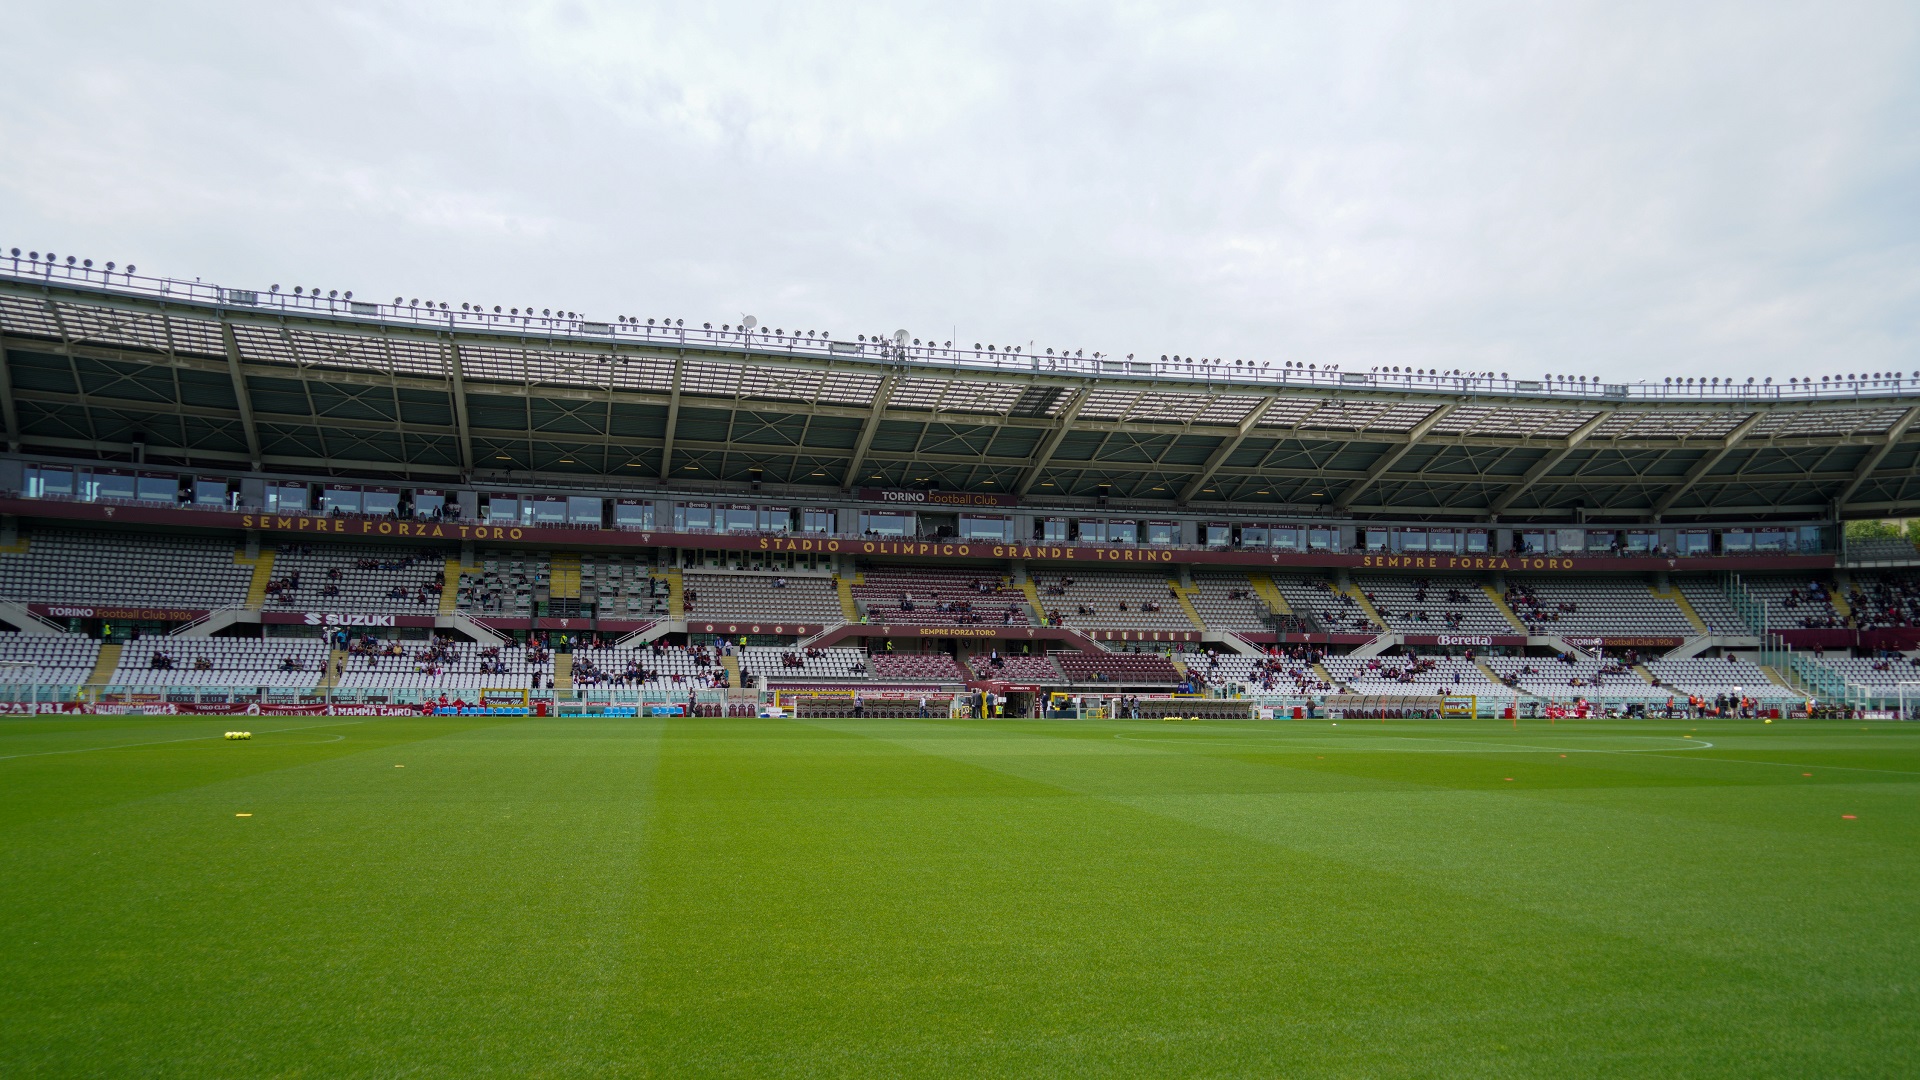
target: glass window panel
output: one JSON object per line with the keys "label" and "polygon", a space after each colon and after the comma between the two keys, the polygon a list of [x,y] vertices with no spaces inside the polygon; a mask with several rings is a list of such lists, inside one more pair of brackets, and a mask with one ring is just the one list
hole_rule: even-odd
{"label": "glass window panel", "polygon": [[93,473],[86,490],[80,493],[90,498],[123,499],[131,499],[135,497],[135,477],[110,473]]}
{"label": "glass window panel", "polygon": [[172,477],[143,477],[137,480],[137,498],[144,501],[174,503],[178,502],[178,480]]}

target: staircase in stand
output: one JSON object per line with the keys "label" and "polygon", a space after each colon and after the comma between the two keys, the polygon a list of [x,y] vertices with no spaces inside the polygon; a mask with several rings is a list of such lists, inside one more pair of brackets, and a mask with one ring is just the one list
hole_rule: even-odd
{"label": "staircase in stand", "polygon": [[1272,612],[1278,615],[1291,615],[1295,613],[1270,576],[1266,574],[1253,573],[1248,575],[1256,595],[1265,603]]}
{"label": "staircase in stand", "polygon": [[463,566],[458,558],[446,560],[443,571],[443,588],[440,598],[439,615],[449,616],[457,612],[460,583],[463,576],[468,573],[478,573],[480,568]]}
{"label": "staircase in stand", "polygon": [[581,595],[581,561],[578,553],[555,553],[550,558],[549,599],[567,599],[578,600]]}
{"label": "staircase in stand", "polygon": [[1187,590],[1181,586],[1177,581],[1169,580],[1167,584],[1170,594],[1177,600],[1186,616],[1195,628],[1204,632],[1207,628],[1198,611],[1192,602]]}
{"label": "staircase in stand", "polygon": [[1704,635],[1709,634],[1710,630],[1679,588],[1669,585],[1665,592],[1654,586],[1649,586],[1650,593],[1656,598],[1672,602],[1681,612],[1698,634]]}
{"label": "staircase in stand", "polygon": [[684,584],[682,574],[678,567],[670,567],[665,572],[669,590],[669,604],[668,619],[675,622],[683,622],[687,619],[684,599]]}
{"label": "staircase in stand", "polygon": [[113,673],[117,669],[123,649],[123,645],[115,643],[101,645],[94,669],[87,678],[87,685],[92,688],[96,700],[100,691],[109,681]]}
{"label": "staircase in stand", "polygon": [[331,652],[321,679],[317,685],[322,689],[329,689],[336,686],[338,673],[343,671],[349,654],[344,650],[335,648]]}
{"label": "staircase in stand", "polygon": [[1845,625],[1851,625],[1852,612],[1850,602],[1845,598],[1851,584],[1844,574],[1835,573],[1835,581],[1829,588],[1828,597],[1832,606]]}
{"label": "staircase in stand", "polygon": [[1480,587],[1496,608],[1515,630],[1518,633],[1524,635],[1528,633],[1527,627],[1492,584],[1483,582]]}
{"label": "staircase in stand", "polygon": [[552,680],[553,688],[560,691],[571,692],[573,688],[572,671],[574,656],[570,653],[559,653],[554,656],[554,664]]}
{"label": "staircase in stand", "polygon": [[243,550],[235,552],[235,564],[240,565],[252,565],[253,573],[244,607],[251,610],[258,610],[264,606],[268,585],[272,582],[275,559],[275,550],[266,547],[256,556],[248,557]]}
{"label": "staircase in stand", "polygon": [[744,687],[743,675],[737,654],[733,653],[726,653],[719,658],[720,666],[727,672],[729,679],[729,688],[738,689]]}
{"label": "staircase in stand", "polygon": [[841,607],[844,621],[848,623],[857,623],[859,619],[858,607],[851,592],[851,586],[859,581],[859,574],[852,582],[836,574],[834,578],[837,594]]}
{"label": "staircase in stand", "polygon": [[1389,629],[1388,624],[1357,584],[1350,583],[1343,589],[1336,590],[1353,598],[1360,609],[1372,623],[1375,628],[1384,631]]}

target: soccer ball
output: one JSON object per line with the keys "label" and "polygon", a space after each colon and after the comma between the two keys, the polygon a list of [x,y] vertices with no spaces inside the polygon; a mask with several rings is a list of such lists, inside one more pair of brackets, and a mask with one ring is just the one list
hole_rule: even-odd
{"label": "soccer ball", "polygon": [[1769,724],[1773,722],[1771,718],[1764,719],[1764,723]]}

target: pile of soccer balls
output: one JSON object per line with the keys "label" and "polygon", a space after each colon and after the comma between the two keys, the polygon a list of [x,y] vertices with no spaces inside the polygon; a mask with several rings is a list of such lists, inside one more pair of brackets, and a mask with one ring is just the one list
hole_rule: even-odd
{"label": "pile of soccer balls", "polygon": [[227,740],[247,740],[252,737],[252,733],[247,731],[227,731],[224,736]]}

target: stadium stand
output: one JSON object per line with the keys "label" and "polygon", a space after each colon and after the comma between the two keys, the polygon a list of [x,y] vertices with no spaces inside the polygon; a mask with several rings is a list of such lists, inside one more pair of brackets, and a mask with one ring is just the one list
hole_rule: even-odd
{"label": "stadium stand", "polygon": [[969,665],[976,678],[1022,683],[1052,684],[1062,681],[1064,677],[1057,664],[1050,657],[1037,655],[1005,655],[991,656],[986,653],[978,653],[969,658]]}
{"label": "stadium stand", "polygon": [[1492,656],[1485,658],[1487,664],[1506,685],[1543,698],[1600,697],[1630,700],[1664,700],[1670,693],[1653,686],[1629,666],[1613,659],[1573,659],[1569,658]]}
{"label": "stadium stand", "polygon": [[666,616],[667,610],[668,584],[652,576],[653,568],[643,556],[620,554],[587,554],[581,556],[580,600],[602,618],[638,620]]}
{"label": "stadium stand", "polygon": [[874,678],[878,680],[940,683],[965,682],[969,677],[966,672],[952,657],[942,654],[898,654],[874,653],[870,658]]}
{"label": "stadium stand", "polygon": [[1738,613],[1717,581],[1695,576],[1675,577],[1674,583],[1711,633],[1725,635],[1751,632],[1745,621]]}
{"label": "stadium stand", "polygon": [[1180,681],[1179,673],[1170,660],[1157,655],[1129,653],[1101,653],[1061,651],[1052,653],[1051,657],[1069,682],[1074,684],[1103,683],[1148,686],[1172,686]]}
{"label": "stadium stand", "polygon": [[532,689],[547,684],[552,678],[553,655],[535,646],[504,646],[437,638],[430,641],[383,639],[367,635],[351,640],[344,668],[335,684],[344,689],[467,691],[485,688]]}
{"label": "stadium stand", "polygon": [[1614,580],[1532,577],[1509,579],[1508,603],[1531,633],[1569,635],[1660,635],[1689,636],[1697,631],[1674,603],[1653,596],[1646,583],[1632,577]]}
{"label": "stadium stand", "polygon": [[1920,626],[1920,578],[1910,574],[1879,573],[1870,575],[1856,575],[1848,592],[1848,600],[1854,624],[1861,629]]}
{"label": "stadium stand", "polygon": [[491,554],[482,559],[478,573],[462,573],[459,587],[458,610],[471,614],[529,617],[532,613],[537,591],[546,591],[550,580],[550,566],[545,553],[514,551]]}
{"label": "stadium stand", "polygon": [[1737,693],[1763,700],[1775,701],[1797,699],[1797,693],[1775,684],[1765,671],[1751,662],[1728,657],[1651,661],[1646,666],[1662,688],[1670,688],[1680,694],[1692,694],[1710,698],[1719,695]]}
{"label": "stadium stand", "polygon": [[871,622],[934,625],[1031,625],[1023,593],[1007,584],[998,574],[987,571],[875,566],[864,571],[861,582],[851,587],[852,594]]}
{"label": "stadium stand", "polygon": [[0,597],[24,602],[144,605],[211,609],[234,608],[244,605],[253,573],[252,566],[236,564],[234,542],[185,537],[47,529],[34,532],[27,552],[0,552]]}
{"label": "stadium stand", "polygon": [[343,612],[437,611],[444,582],[445,557],[413,548],[316,543],[300,543],[279,546],[273,567],[274,575],[266,590],[266,606],[322,609]]}
{"label": "stadium stand", "polygon": [[1821,579],[1800,580],[1775,577],[1756,576],[1742,580],[1749,591],[1769,606],[1769,627],[1810,629],[1843,628],[1848,622],[1835,607],[1832,600],[1832,583]]}
{"label": "stadium stand", "polygon": [[1330,657],[1323,662],[1328,672],[1354,693],[1379,696],[1404,695],[1429,696],[1440,694],[1486,692],[1495,689],[1473,662],[1458,657],[1418,655],[1397,656],[1387,655],[1366,658]]}
{"label": "stadium stand", "polygon": [[1270,613],[1266,604],[1260,600],[1246,574],[1196,570],[1192,575],[1193,587],[1190,597],[1207,629],[1225,631],[1260,631],[1270,626]]}
{"label": "stadium stand", "polygon": [[1329,632],[1372,632],[1382,628],[1375,625],[1353,597],[1337,590],[1331,580],[1323,575],[1275,574],[1271,578],[1283,598],[1297,614],[1309,614]]}
{"label": "stadium stand", "polygon": [[1049,624],[1085,629],[1173,630],[1187,631],[1196,629],[1173,594],[1165,574],[1076,569],[1070,572],[1049,572],[1035,575],[1035,586]]}
{"label": "stadium stand", "polygon": [[[766,620],[772,618],[808,624],[832,624],[844,621],[833,579],[827,574],[733,573],[686,573],[683,578],[683,602],[689,618],[721,620]],[[935,621],[930,619],[898,618],[889,612],[889,620],[905,622]]]}
{"label": "stadium stand", "polygon": [[78,634],[34,635],[5,631],[0,633],[0,683],[13,688],[33,686],[73,687],[83,684],[93,672],[99,658],[100,641]]}
{"label": "stadium stand", "polygon": [[1405,632],[1436,633],[1514,634],[1518,632],[1482,588],[1478,580],[1462,577],[1414,578],[1356,575],[1354,581],[1392,629]]}
{"label": "stadium stand", "polygon": [[741,665],[744,674],[750,678],[821,680],[866,680],[871,676],[866,651],[858,648],[828,648],[812,649],[760,646],[750,646],[741,650]]}
{"label": "stadium stand", "polygon": [[637,647],[623,648],[609,646],[576,650],[572,655],[571,680],[575,688],[602,688],[620,690],[677,692],[689,689],[722,688],[728,684],[729,677],[722,661],[722,650],[711,646],[675,646],[656,642]]}
{"label": "stadium stand", "polygon": [[[1920,684],[1920,656],[1897,655],[1870,658],[1848,657],[1823,657],[1816,660],[1849,683],[1889,695],[1897,693],[1901,684]],[[1908,693],[1914,693],[1920,686],[1909,686]]]}
{"label": "stadium stand", "polygon": [[310,689],[318,685],[325,673],[329,654],[327,643],[317,638],[280,638],[258,639],[208,637],[204,638],[147,638],[125,644],[108,683],[131,688],[154,687],[269,687],[275,689]]}
{"label": "stadium stand", "polygon": [[1920,558],[1920,549],[1910,540],[1899,538],[1850,538],[1847,545],[1848,560],[1853,563],[1911,561]]}

